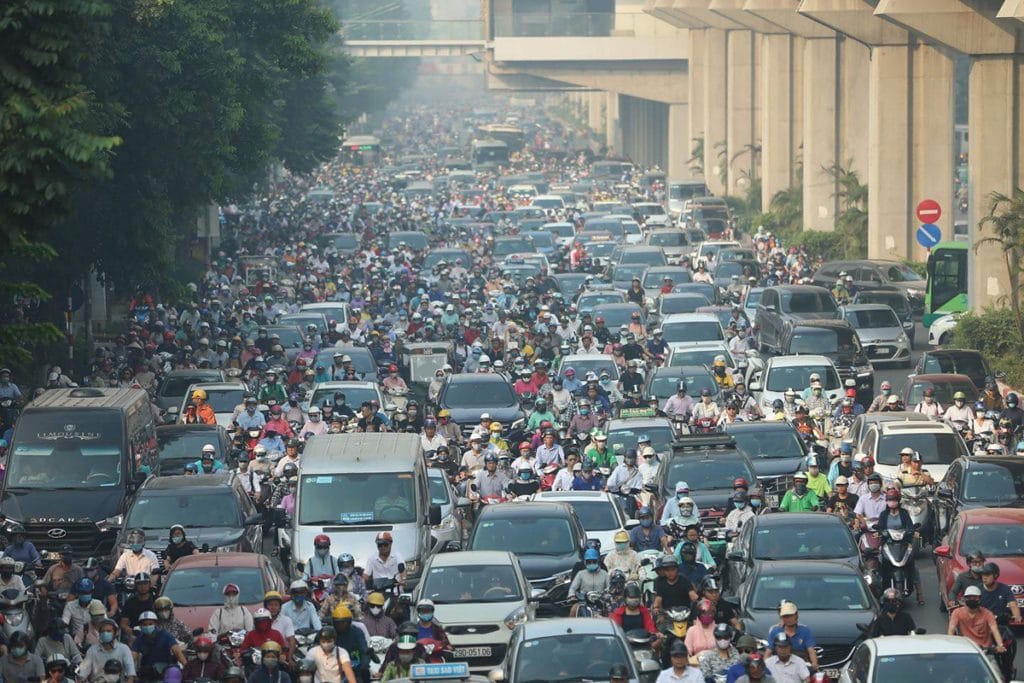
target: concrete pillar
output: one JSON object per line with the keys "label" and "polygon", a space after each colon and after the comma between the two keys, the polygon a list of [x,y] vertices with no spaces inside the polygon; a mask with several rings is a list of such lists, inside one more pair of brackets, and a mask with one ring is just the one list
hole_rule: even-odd
{"label": "concrete pillar", "polygon": [[668,106],[666,173],[669,179],[689,179],[694,177],[688,162],[691,154],[690,111],[692,107],[688,104],[674,104]]}
{"label": "concrete pillar", "polygon": [[938,223],[945,237],[951,240],[953,235],[954,200],[953,185],[949,180],[954,174],[954,63],[947,53],[931,46],[918,44],[913,54],[912,100],[909,107],[912,120],[912,165],[913,171],[909,213],[906,218],[911,250],[909,254],[914,260],[923,261],[927,260],[927,251],[917,243],[915,236],[918,223],[914,208],[924,198],[936,199],[944,210]]}
{"label": "concrete pillar", "polygon": [[844,167],[848,167],[857,173],[862,183],[866,182],[868,171],[867,158],[868,132],[866,122],[868,118],[868,83],[870,56],[870,50],[866,45],[841,35],[839,41],[838,84],[837,90],[839,102],[839,152],[838,159]]}
{"label": "concrete pillar", "polygon": [[1022,103],[1021,86],[1024,82],[1023,67],[1019,57],[1002,55],[972,57],[970,73],[969,124],[970,242],[978,246],[977,251],[969,250],[969,300],[973,311],[995,303],[1009,292],[1004,258],[997,244],[978,245],[980,241],[991,233],[977,224],[988,212],[991,192],[999,192],[1009,196],[1021,185],[1022,153],[1021,147]]}
{"label": "concrete pillar", "polygon": [[744,196],[749,188],[752,176],[758,172],[751,154],[754,141],[754,37],[752,31],[739,30],[727,32],[727,74],[726,87],[727,91],[726,128],[727,154],[727,193],[736,196]]}
{"label": "concrete pillar", "polygon": [[835,182],[826,170],[836,163],[837,151],[836,101],[837,83],[837,43],[835,38],[809,38],[804,41],[803,60],[803,182],[804,229],[834,231],[837,201],[835,195]]}
{"label": "concrete pillar", "polygon": [[728,159],[719,157],[721,146],[727,141],[726,124],[727,100],[726,87],[727,61],[726,34],[725,30],[708,28],[704,32],[704,101],[704,158],[705,180],[710,191],[718,197],[727,194],[725,178]]}
{"label": "concrete pillar", "polygon": [[704,102],[706,70],[704,61],[705,55],[705,29],[690,29],[689,34],[689,59],[687,65],[688,75],[688,139],[680,141],[686,146],[686,153],[684,161],[686,165],[686,177],[691,177],[690,164],[689,160],[694,146],[694,139],[699,139],[705,136],[705,106]]}
{"label": "concrete pillar", "polygon": [[908,116],[911,94],[908,86],[911,73],[911,51],[907,46],[877,46],[872,49],[869,76],[869,101],[868,182],[870,189],[868,205],[869,219],[868,257],[873,258],[889,258],[910,254],[907,219],[910,208],[911,178],[911,140],[912,130]]}
{"label": "concrete pillar", "polygon": [[606,144],[610,152],[621,154],[623,147],[623,138],[622,125],[620,120],[619,97],[617,93],[607,92],[606,94],[606,121],[605,132]]}
{"label": "concrete pillar", "polygon": [[604,133],[603,111],[604,109],[604,93],[600,91],[592,91],[587,93],[588,125],[592,131],[600,134]]}
{"label": "concrete pillar", "polygon": [[800,40],[790,34],[769,34],[762,37],[761,84],[759,91],[761,104],[760,108],[762,156],[762,210],[767,211],[772,197],[778,192],[788,188],[794,183],[794,159],[798,148],[794,145],[797,123],[794,113],[795,73],[794,62],[801,62],[801,55],[794,53],[794,42]]}

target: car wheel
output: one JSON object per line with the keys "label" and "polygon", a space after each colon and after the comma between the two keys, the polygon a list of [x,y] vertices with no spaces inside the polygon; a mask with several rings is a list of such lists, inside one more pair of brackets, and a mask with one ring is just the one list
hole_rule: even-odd
{"label": "car wheel", "polygon": [[950,341],[950,336],[948,332],[944,332],[940,337],[938,341],[938,345],[943,346],[947,345]]}

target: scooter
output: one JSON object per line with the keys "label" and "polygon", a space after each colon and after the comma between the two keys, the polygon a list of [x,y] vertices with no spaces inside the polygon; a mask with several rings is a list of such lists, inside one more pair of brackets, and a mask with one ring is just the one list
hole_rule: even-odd
{"label": "scooter", "polygon": [[590,591],[586,593],[582,602],[578,604],[575,615],[577,618],[592,617],[607,617],[609,614],[608,604],[609,598],[608,594],[595,591]]}
{"label": "scooter", "polygon": [[934,486],[904,486],[902,490],[902,505],[908,512],[915,527],[920,530],[920,539],[914,538],[914,552],[918,552],[925,543],[934,544],[935,538],[934,512],[932,507],[931,498],[934,493]]}
{"label": "scooter", "polygon": [[645,550],[638,553],[638,577],[641,585],[644,605],[649,605],[653,602],[654,590],[653,585],[658,576],[655,569],[657,559],[664,554],[659,550],[653,549],[651,550]]}
{"label": "scooter", "polygon": [[663,668],[670,666],[669,648],[674,640],[684,640],[689,627],[690,610],[686,608],[676,608],[664,611],[664,622],[661,628],[663,639],[661,650],[661,663]]}
{"label": "scooter", "polygon": [[9,640],[12,634],[17,631],[25,633],[31,640],[34,636],[34,629],[29,615],[30,611],[29,605],[30,597],[27,591],[20,591],[15,588],[8,588],[0,593],[0,615],[2,615],[2,632],[5,640]]}
{"label": "scooter", "polygon": [[883,582],[886,588],[895,588],[904,598],[908,598],[914,592],[914,587],[911,573],[908,567],[913,560],[914,554],[914,534],[919,529],[915,526],[911,529],[888,529],[880,533],[881,537],[881,567],[884,578]]}

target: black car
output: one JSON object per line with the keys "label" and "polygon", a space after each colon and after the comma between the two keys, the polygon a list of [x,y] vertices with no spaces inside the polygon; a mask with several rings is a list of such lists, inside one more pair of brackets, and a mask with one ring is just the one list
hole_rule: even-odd
{"label": "black car", "polygon": [[500,375],[487,373],[457,374],[449,377],[442,388],[438,400],[438,408],[450,410],[452,419],[461,426],[463,433],[468,436],[479,421],[481,414],[488,413],[492,419],[500,422],[506,434],[514,422],[524,417],[519,400],[507,379]]}
{"label": "black car", "polygon": [[[759,421],[753,422],[734,423],[726,427],[726,432],[732,436],[739,451],[746,455],[753,465],[759,484],[775,491],[784,491],[791,487],[793,474],[804,467],[808,452],[804,442],[790,423],[785,421]],[[825,466],[827,472],[827,463],[819,463]]]}
{"label": "black car", "polygon": [[758,514],[741,527],[739,534],[733,542],[727,557],[728,586],[738,586],[746,580],[761,561],[800,560],[830,560],[844,563],[855,568],[861,567],[861,557],[855,540],[849,529],[837,515],[824,513]]}
{"label": "black car", "polygon": [[158,457],[157,467],[153,473],[157,476],[176,475],[182,474],[185,465],[200,459],[204,445],[212,444],[216,450],[215,458],[228,465],[228,457],[231,452],[231,441],[225,429],[217,425],[195,424],[160,425],[156,430]]}
{"label": "black car", "polygon": [[161,382],[155,396],[155,402],[161,410],[180,406],[184,396],[191,385],[203,383],[224,382],[225,378],[223,371],[214,369],[176,369],[168,373]]}
{"label": "black car", "polygon": [[[839,680],[839,671],[849,658],[854,646],[864,638],[856,624],[870,624],[878,610],[876,602],[860,570],[841,562],[801,559],[788,561],[758,561],[746,580],[740,586],[736,596],[740,606],[740,618],[744,621],[746,632],[758,639],[766,639],[771,628],[779,623],[778,609],[782,601],[795,602],[799,611],[799,623],[810,628],[817,645],[819,668],[832,680]],[[793,651],[798,656],[805,657],[805,652]]]}
{"label": "black car", "polygon": [[993,372],[981,351],[965,349],[942,349],[925,351],[919,360],[913,374],[927,374],[950,373],[967,375],[979,391],[983,390],[986,380],[993,379]]}
{"label": "black car", "polygon": [[946,533],[950,523],[961,510],[987,507],[1024,507],[1024,459],[1012,456],[961,457],[950,464],[943,479],[939,482],[934,502],[940,535]]}
{"label": "black car", "polygon": [[812,319],[838,319],[839,315],[837,304],[828,289],[808,285],[781,285],[765,288],[758,303],[755,322],[760,328],[759,343],[762,351],[780,350],[787,321],[802,321]]}
{"label": "black car", "polygon": [[717,286],[711,283],[701,282],[684,282],[673,285],[672,294],[681,293],[694,293],[702,295],[712,305],[718,304],[720,300],[720,292]]}
{"label": "black car", "polygon": [[[262,524],[263,519],[233,473],[185,476],[174,476],[151,478],[140,488],[120,527],[113,559],[115,560],[127,543],[127,534],[134,529],[142,529],[146,536],[146,546],[159,556],[169,542],[169,528],[177,523],[185,526],[187,538],[198,547],[207,546],[211,550],[261,553],[263,548]],[[112,519],[107,521],[112,527],[120,520]]]}
{"label": "black car", "polygon": [[855,292],[866,290],[882,290],[897,291],[906,296],[914,312],[918,314],[923,313],[926,283],[923,277],[907,265],[897,261],[877,259],[869,260],[836,261],[823,264],[812,277],[813,284],[830,289],[836,284],[840,273],[844,272],[853,278],[853,288]]}
{"label": "black car", "polygon": [[856,331],[847,320],[819,319],[798,320],[792,319],[784,322],[776,353],[783,356],[807,354],[823,355],[831,359],[841,380],[854,379],[857,385],[857,401],[866,408],[874,398],[874,371],[862,346]]}
{"label": "black car", "polygon": [[700,511],[703,523],[707,526],[719,526],[724,520],[734,480],[740,476],[750,482],[756,481],[756,473],[749,459],[739,450],[732,436],[725,434],[716,435],[686,436],[673,443],[671,456],[662,463],[657,475],[658,493],[664,502],[674,495],[677,482],[684,481],[689,485],[691,497]]}
{"label": "black car", "polygon": [[915,337],[916,327],[914,320],[914,311],[905,292],[898,290],[891,290],[874,289],[863,291],[857,291],[850,304],[880,304],[890,306],[898,317],[905,333],[913,345]]}
{"label": "black car", "polygon": [[565,599],[568,589],[581,558],[587,536],[582,524],[570,503],[536,501],[520,504],[486,505],[479,514],[468,542],[467,550],[499,550],[512,552],[519,560],[524,574],[534,589],[544,590],[542,602],[556,602]]}

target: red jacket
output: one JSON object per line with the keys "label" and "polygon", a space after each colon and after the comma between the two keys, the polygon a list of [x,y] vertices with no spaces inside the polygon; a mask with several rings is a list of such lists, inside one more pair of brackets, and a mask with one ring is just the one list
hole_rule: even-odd
{"label": "red jacket", "polygon": [[267,640],[272,640],[280,645],[283,651],[287,651],[288,645],[282,634],[276,630],[272,628],[265,631],[255,629],[247,633],[240,647],[241,651],[244,652],[251,648],[259,649]]}
{"label": "red jacket", "polygon": [[[643,621],[643,627],[645,631],[653,634],[657,632],[650,610],[642,604],[639,608]],[[609,615],[611,619],[621,627],[623,624],[623,618],[626,609],[626,605],[621,605]]]}

